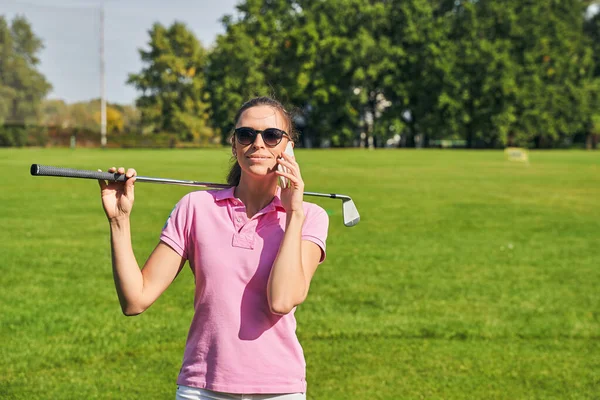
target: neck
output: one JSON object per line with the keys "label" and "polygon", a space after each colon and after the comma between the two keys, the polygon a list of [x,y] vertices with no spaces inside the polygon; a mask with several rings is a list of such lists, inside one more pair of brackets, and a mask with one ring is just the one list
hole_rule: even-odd
{"label": "neck", "polygon": [[277,190],[277,177],[271,178],[273,177],[266,177],[263,179],[248,179],[247,175],[242,173],[239,184],[234,191],[234,196],[240,199],[244,203],[248,217],[250,218],[269,204],[275,195]]}

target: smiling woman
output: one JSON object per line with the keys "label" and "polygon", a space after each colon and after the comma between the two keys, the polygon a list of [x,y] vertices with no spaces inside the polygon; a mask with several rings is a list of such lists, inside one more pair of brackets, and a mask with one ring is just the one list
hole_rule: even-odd
{"label": "smiling woman", "polygon": [[[257,97],[243,104],[235,117],[236,127],[230,138],[232,145],[232,151],[234,158],[232,166],[227,178],[227,183],[233,186],[238,186],[242,173],[242,169],[238,159],[236,141],[242,146],[247,146],[252,144],[260,134],[262,140],[267,147],[274,150],[262,156],[267,158],[271,157],[275,154],[281,154],[288,142],[294,143],[298,137],[297,133],[293,127],[293,120],[289,112],[285,109],[281,103],[269,97]],[[263,126],[265,131],[261,131],[257,126]],[[252,124],[258,124],[253,128]],[[255,157],[261,156],[256,153]],[[283,149],[278,145],[282,144]]]}
{"label": "smiling woman", "polygon": [[[295,308],[305,300],[315,271],[325,258],[328,216],[322,208],[303,201],[304,184],[296,158],[283,150],[292,145],[295,135],[290,116],[280,103],[268,97],[259,97],[246,102],[237,113],[231,143],[234,162],[227,181],[233,186],[229,189],[192,192],[181,199],[172,212],[161,234],[159,243],[140,271],[132,249],[129,220],[134,198],[135,169],[112,168],[108,171],[123,173],[129,178],[126,182],[100,182],[104,209],[110,223],[114,278],[122,309],[126,315],[136,315],[147,309],[171,283],[188,260],[196,279],[195,310],[186,345],[182,367],[178,379],[177,399],[239,399],[248,394],[258,399],[304,399],[307,387],[304,355],[295,333]],[[278,177],[285,177],[289,183],[284,189],[278,186]]]}

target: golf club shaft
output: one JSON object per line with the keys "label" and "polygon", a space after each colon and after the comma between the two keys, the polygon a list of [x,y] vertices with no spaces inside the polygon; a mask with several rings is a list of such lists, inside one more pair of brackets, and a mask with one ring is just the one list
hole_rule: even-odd
{"label": "golf club shaft", "polygon": [[[123,182],[128,179],[124,174],[67,168],[34,164],[32,164],[30,171],[32,176],[50,176],[72,178],[78,178],[102,180],[117,182]],[[141,176],[136,176],[136,182],[142,182],[189,186],[212,188],[228,188],[232,185],[215,183],[172,179]],[[340,198],[338,199],[350,198],[348,196],[336,194],[330,194],[311,192],[304,192],[304,195],[331,198]]]}

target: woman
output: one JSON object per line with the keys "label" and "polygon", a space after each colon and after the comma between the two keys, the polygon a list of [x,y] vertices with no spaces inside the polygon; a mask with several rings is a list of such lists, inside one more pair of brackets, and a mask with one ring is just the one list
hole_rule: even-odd
{"label": "woman", "polygon": [[[303,202],[304,183],[294,157],[284,153],[285,146],[294,139],[292,118],[280,103],[267,96],[249,100],[238,111],[231,143],[235,161],[227,179],[232,189],[192,192],[181,199],[170,215],[160,237],[160,241],[140,272],[132,249],[129,218],[134,200],[135,169],[112,168],[108,171],[125,173],[129,179],[124,183],[100,183],[103,204],[110,226],[114,280],[124,315],[136,315],[147,309],[173,281],[188,259],[196,281],[194,315],[188,335],[182,366],[178,379],[177,399],[241,399],[248,394],[253,399],[305,399],[306,385],[304,356],[296,335],[295,307],[305,301],[313,274],[324,259],[328,222],[326,211],[314,204]],[[288,178],[289,184],[282,190],[278,185],[278,177]],[[287,168],[287,172],[278,171],[277,165]]]}

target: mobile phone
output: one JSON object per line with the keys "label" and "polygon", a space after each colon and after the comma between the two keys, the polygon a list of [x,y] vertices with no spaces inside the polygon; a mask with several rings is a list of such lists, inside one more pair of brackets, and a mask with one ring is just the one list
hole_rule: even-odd
{"label": "mobile phone", "polygon": [[[284,153],[285,153],[291,156],[294,156],[292,141],[289,141],[284,151]],[[279,180],[279,185],[283,188],[289,187],[288,186],[288,179],[280,175]],[[283,172],[287,172],[287,168],[284,167],[280,164],[278,164],[278,170]]]}

